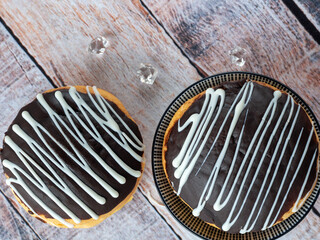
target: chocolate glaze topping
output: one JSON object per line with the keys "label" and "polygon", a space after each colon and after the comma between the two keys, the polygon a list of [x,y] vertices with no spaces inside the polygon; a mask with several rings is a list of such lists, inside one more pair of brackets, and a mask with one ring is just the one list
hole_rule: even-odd
{"label": "chocolate glaze topping", "polygon": [[[319,155],[319,144],[314,128],[305,111],[287,94],[254,82],[242,82],[225,83],[215,89],[211,89],[194,101],[179,120],[174,125],[170,133],[165,154],[167,176],[174,189],[180,196],[193,210],[194,215],[230,233],[242,233],[264,229],[271,226],[283,218],[284,213],[296,211],[301,207],[300,198],[304,201],[311,192],[317,178],[317,167]],[[205,115],[212,110],[212,116]],[[206,118],[208,125],[204,126]]]}
{"label": "chocolate glaze topping", "polygon": [[[130,119],[112,102],[104,100],[95,87],[95,94],[82,93],[78,92],[73,87],[68,90],[61,90],[40,95],[32,102],[21,109],[6,133],[2,155],[2,159],[5,173],[12,182],[7,182],[13,189],[16,195],[37,215],[43,215],[47,218],[66,219],[73,218],[65,209],[71,211],[79,220],[95,218],[110,211],[129,195],[133,191],[137,178],[141,175],[143,148],[141,135],[136,124]],[[39,96],[44,98],[42,102],[47,103],[48,109],[41,105]],[[58,159],[64,163],[69,175],[64,171]],[[48,112],[49,107],[53,111],[56,117],[52,117]],[[14,179],[19,179],[27,185],[28,189]],[[36,128],[31,119],[39,123]],[[51,209],[58,217],[48,213]],[[62,106],[72,109],[65,112]],[[68,191],[72,192],[76,197],[72,198]],[[73,226],[66,223],[61,220],[68,228]],[[112,176],[112,171],[116,172],[116,177]],[[108,165],[108,172],[103,166]],[[121,162],[129,168],[122,167]],[[37,180],[37,176],[41,179],[41,183]],[[36,198],[42,201],[42,206]],[[100,164],[99,159],[106,165]],[[118,162],[115,155],[121,160]],[[45,185],[47,192],[41,184]],[[83,169],[85,164],[88,169]],[[29,177],[22,173],[23,170]],[[64,206],[59,205],[59,200]],[[21,157],[21,151],[25,152]],[[25,135],[21,134],[20,128]],[[77,202],[76,196],[81,203]],[[57,92],[61,93],[59,98]],[[76,103],[75,98],[80,104]]]}

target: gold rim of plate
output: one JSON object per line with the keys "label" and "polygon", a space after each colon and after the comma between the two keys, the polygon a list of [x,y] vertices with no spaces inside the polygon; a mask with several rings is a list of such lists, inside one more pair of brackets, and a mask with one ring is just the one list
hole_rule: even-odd
{"label": "gold rim of plate", "polygon": [[[188,229],[204,239],[225,240],[264,240],[275,239],[287,233],[300,223],[311,209],[315,202],[319,194],[320,184],[320,174],[318,174],[318,179],[315,188],[301,209],[282,222],[274,226],[263,231],[255,232],[251,232],[244,234],[231,234],[223,231],[205,222],[199,218],[192,215],[192,211],[174,192],[164,172],[162,161],[162,150],[164,135],[167,128],[173,116],[183,103],[200,93],[211,87],[217,86],[223,82],[232,81],[239,81],[245,79],[249,79],[260,82],[263,82],[286,92],[298,103],[304,108],[314,125],[318,138],[320,135],[320,128],[315,116],[307,104],[303,101],[301,97],[292,90],[279,82],[269,77],[258,74],[246,72],[231,72],[214,75],[201,80],[192,85],[182,92],[170,105],[163,115],[159,123],[154,137],[152,153],[152,161],[153,173],[157,188],[164,203],[177,220]],[[320,156],[318,160],[320,164]]]}

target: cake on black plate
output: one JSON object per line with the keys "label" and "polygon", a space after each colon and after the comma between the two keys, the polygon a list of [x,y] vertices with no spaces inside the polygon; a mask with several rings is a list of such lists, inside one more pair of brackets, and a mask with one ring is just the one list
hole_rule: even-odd
{"label": "cake on black plate", "polygon": [[214,88],[210,88],[184,103],[175,113],[166,131],[163,146],[162,159],[167,178],[176,193],[192,210],[193,215],[218,228],[231,233],[243,233],[264,230],[286,219],[302,206],[314,188],[317,180],[319,152],[319,140],[311,120],[303,108],[287,93],[265,83],[248,81],[226,82]]}

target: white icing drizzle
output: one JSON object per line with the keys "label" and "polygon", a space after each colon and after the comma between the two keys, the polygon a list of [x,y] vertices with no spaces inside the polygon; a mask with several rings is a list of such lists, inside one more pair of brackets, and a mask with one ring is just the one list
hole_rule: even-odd
{"label": "white icing drizzle", "polygon": [[[291,107],[289,115],[285,125],[284,128],[283,128],[272,156],[265,176],[262,183],[254,205],[248,218],[245,226],[241,229],[240,233],[243,233],[251,231],[257,218],[255,220],[253,223],[251,228],[248,228],[248,226],[256,208],[263,191],[265,185],[271,170],[272,165],[277,154],[284,134],[287,126],[290,121],[292,114],[294,106],[294,103],[292,97],[291,100]],[[267,151],[268,151],[274,136],[278,129],[287,108],[289,101],[290,98],[288,94],[287,100],[284,106],[276,124],[269,138],[268,142],[261,158],[250,185],[240,209],[239,212],[241,212],[244,206],[248,196],[259,173],[259,171],[265,158]],[[271,186],[274,180],[274,178],[273,178],[269,184],[271,184],[268,186]],[[268,194],[268,192],[265,192],[265,198]],[[260,210],[257,215],[258,217],[261,210],[261,207]],[[279,164],[282,161],[278,161]],[[274,173],[277,173],[277,169],[276,171]],[[274,177],[275,177],[276,174],[274,174]]]}
{"label": "white icing drizzle", "polygon": [[[212,193],[213,188],[220,168],[228,148],[230,141],[232,135],[238,121],[242,112],[247,105],[251,97],[253,89],[253,84],[254,83],[250,82],[251,83],[245,86],[245,90],[240,101],[236,105],[233,118],[229,128],[225,142],[211,173],[209,179],[206,184],[199,201],[197,206],[193,211],[194,216],[199,216],[205,205],[205,204],[209,199]],[[250,88],[250,92],[248,94],[248,92],[249,87]],[[205,199],[203,199],[205,195],[206,193],[206,195]]]}
{"label": "white icing drizzle", "polygon": [[[225,182],[221,191],[214,205],[214,209],[217,211],[221,210],[228,202],[230,199],[231,195],[233,192],[236,185],[237,181],[240,176],[241,171],[249,154],[246,154],[244,158],[243,163],[240,168],[232,186],[225,201],[221,204],[220,202],[223,194],[225,190],[226,186],[228,182],[227,181]],[[257,131],[249,147],[251,150],[250,146],[252,147],[257,136],[257,134],[258,136]],[[255,154],[251,159],[250,166],[253,164]],[[236,158],[234,158],[232,164],[234,164],[236,160]],[[232,171],[231,170],[227,173],[230,175],[231,175]],[[259,167],[256,172],[256,174],[257,174],[260,167],[260,164]],[[261,122],[259,127],[262,126],[263,122]],[[257,145],[256,149],[258,149],[260,144],[258,145]],[[281,117],[282,119],[283,114],[285,109],[284,109]],[[262,159],[262,161],[264,157],[266,152],[266,150]],[[269,113],[267,112],[266,112],[265,116]],[[270,120],[267,122],[271,122],[271,118]],[[255,174],[255,177],[252,179],[254,180],[256,176]],[[267,126],[265,129],[266,132],[267,128]],[[245,173],[249,173],[248,171]],[[262,163],[263,161],[259,162]],[[245,181],[245,180],[246,179],[242,180]],[[261,137],[260,140],[262,139]],[[270,145],[271,141],[269,144]]]}
{"label": "white icing drizzle", "polygon": [[[277,203],[282,189],[285,181],[285,177],[287,176],[288,172],[290,169],[291,164],[295,156],[295,153],[299,144],[301,135],[303,131],[302,127],[298,140],[291,156],[285,172],[284,177],[281,182],[280,187],[274,202],[272,206],[268,216],[263,227],[263,230],[267,228],[267,227],[271,227],[276,221],[277,217],[279,214],[281,209],[285,202],[293,184],[296,177],[299,171],[310,144],[313,133],[313,128],[311,128],[309,136],[302,155],[300,159],[299,163],[294,174],[284,198],[283,199],[276,215],[269,225],[268,224],[271,216]],[[314,151],[317,152],[317,149]]]}
{"label": "white icing drizzle", "polygon": [[307,180],[309,177],[310,173],[312,169],[312,167],[317,155],[317,149],[315,149],[310,166],[309,166],[307,174],[302,186],[300,190],[299,195],[294,205],[292,210],[293,212],[297,212],[302,206],[304,202],[305,199],[309,196],[310,192],[310,190],[303,199],[303,201],[298,205],[299,202],[301,198],[307,182]]}
{"label": "white icing drizzle", "polygon": [[201,165],[195,175],[197,175],[201,169],[203,165],[206,161],[208,157],[216,143],[221,133],[224,128],[224,124],[225,126],[227,119],[228,121],[229,116],[231,113],[233,109],[241,95],[245,88],[248,83],[249,82],[246,82],[239,92],[239,93],[236,97],[227,113],[225,118],[224,119],[215,138],[213,143],[210,148],[205,158],[201,164]]}
{"label": "white icing drizzle", "polygon": [[[188,134],[181,151],[177,157],[173,161],[173,165],[178,166],[174,173],[175,177],[180,179],[178,193],[179,195],[184,184],[187,180],[207,140],[215,123],[219,116],[223,105],[225,93],[223,89],[219,89],[215,91],[211,88],[206,91],[206,98],[200,113],[198,114],[193,114],[185,123],[181,128],[179,125],[179,131],[185,129],[188,125],[192,123],[191,129]],[[198,148],[197,147],[199,144],[201,138],[197,136],[202,136],[206,129],[210,121],[213,114],[218,101],[219,96],[221,99],[219,108],[215,118],[211,123],[209,129],[206,133],[204,140]],[[191,158],[193,155],[195,148],[197,151],[192,159]],[[191,163],[187,166],[190,161]]]}
{"label": "white icing drizzle", "polygon": [[[45,109],[57,130],[64,138],[72,149],[73,153],[50,134],[48,130],[38,122],[26,111],[22,112],[22,116],[29,124],[37,135],[45,147],[43,147],[16,124],[12,126],[12,130],[21,138],[25,141],[38,158],[45,166],[47,170],[42,167],[24,151],[8,136],[5,137],[5,142],[15,153],[29,172],[29,173],[9,160],[4,158],[3,165],[10,170],[15,177],[7,179],[7,184],[13,189],[16,194],[36,216],[40,217],[23,197],[13,184],[19,185],[26,191],[29,196],[54,218],[69,228],[74,226],[67,222],[52,209],[45,204],[30,188],[22,178],[21,174],[25,176],[32,184],[48,196],[64,212],[76,223],[80,223],[81,220],[51,192],[39,175],[36,173],[35,168],[39,171],[57,187],[69,197],[94,219],[98,219],[99,216],[76,195],[67,185],[52,167],[52,164],[61,170],[69,177],[92,198],[98,203],[102,205],[106,203],[106,199],[97,193],[72,172],[62,159],[48,143],[45,139],[44,135],[51,140],[78,165],[93,178],[114,198],[118,197],[119,193],[112,187],[97,175],[90,167],[80,152],[74,145],[68,137],[65,131],[71,135],[75,141],[79,143],[111,176],[121,184],[125,183],[126,179],[110,167],[90,146],[85,138],[79,130],[73,119],[76,119],[83,129],[87,131],[97,142],[101,144],[118,164],[130,175],[136,177],[140,177],[141,172],[131,168],[118,157],[104,140],[89,117],[89,115],[94,118],[107,134],[135,159],[140,162],[145,160],[133,150],[144,151],[144,146],[142,143],[106,100],[102,97],[96,87],[92,87],[97,100],[95,100],[90,92],[90,88],[87,86],[87,93],[90,99],[98,111],[102,115],[98,115],[92,108],[91,109],[74,87],[70,87],[68,92],[87,122],[84,122],[68,104],[60,91],[55,91],[55,96],[63,110],[68,120],[68,124],[52,109],[41,94],[37,95],[37,100]],[[109,111],[111,111],[126,129],[130,136],[123,132]]]}
{"label": "white icing drizzle", "polygon": [[[232,192],[230,190],[228,195],[223,203],[221,203],[221,200],[227,184],[232,174],[236,161],[239,151],[243,134],[244,129],[245,127],[248,111],[250,109],[247,109],[246,116],[240,133],[238,142],[236,147],[235,154],[232,161],[228,174],[225,180],[220,193],[215,203],[215,209],[222,209],[227,203],[230,200]],[[232,186],[232,190],[234,187],[235,186]]]}
{"label": "white icing drizzle", "polygon": [[[27,142],[30,147],[35,146],[57,167],[61,170],[71,178],[84,190],[93,198],[100,204],[104,204],[106,200],[91,189],[87,186],[70,170],[65,163],[47,142],[41,132],[45,133],[47,137],[49,137],[62,150],[75,162],[84,170],[90,175],[114,197],[118,197],[119,193],[98,176],[89,166],[83,157],[79,152],[74,146],[68,137],[67,137],[62,130],[61,132],[75,153],[77,153],[77,158],[65,147],[50,134],[43,126],[33,119],[31,115],[27,111],[22,112],[22,117],[31,125],[38,136],[45,145],[50,152],[54,157],[54,158],[49,154],[47,154],[46,150],[41,147],[38,143],[25,133],[23,135],[23,130],[17,125],[13,125],[13,130],[22,138]],[[45,164],[50,166],[46,161],[42,159],[40,154],[37,154],[40,158]],[[21,129],[19,135],[17,129]],[[35,152],[37,150],[32,150]],[[53,171],[54,175],[56,173]]]}
{"label": "white icing drizzle", "polygon": [[[293,114],[295,106],[293,98],[288,95],[286,101],[274,126],[273,126],[270,136],[266,135],[268,129],[270,128],[276,112],[278,101],[281,96],[281,91],[274,91],[273,96],[251,140],[234,179],[225,199],[222,200],[237,160],[246,123],[249,109],[247,109],[243,122],[233,158],[223,185],[213,206],[215,211],[220,211],[228,204],[239,180],[240,176],[244,176],[238,189],[230,211],[222,227],[223,231],[228,231],[236,222],[239,218],[242,212],[262,166],[272,143],[277,141],[267,166],[267,170],[256,198],[245,224],[239,232],[244,233],[252,231],[260,215],[264,205],[278,172],[284,154],[287,150],[288,143],[295,128],[297,119],[300,112],[300,106],[298,106],[293,117]],[[221,108],[224,103],[224,94],[215,117],[211,120],[212,114],[215,110],[217,102],[217,96],[212,95],[222,89],[215,90],[207,89],[204,102],[200,112],[190,116],[182,127],[178,121],[178,132],[183,131],[188,125],[192,124],[182,148],[177,157],[173,160],[172,165],[176,168],[174,175],[179,180],[178,196],[194,168],[200,154],[221,111]],[[233,117],[222,149],[214,165],[201,194],[197,207],[193,211],[193,215],[199,216],[206,203],[210,198],[220,169],[226,153],[228,149],[231,137],[241,115],[250,100],[253,90],[253,82],[246,82],[239,92],[228,111],[209,150],[201,164],[195,175],[197,175],[203,165],[207,160],[217,141],[232,111],[234,111]],[[263,228],[271,227],[275,222],[284,203],[302,164],[309,147],[313,132],[313,127],[311,127],[311,131],[303,152],[301,159],[292,179],[288,190],[274,219],[270,222],[271,215],[272,215],[292,163],[303,132],[303,127],[301,130],[282,179],[278,192]],[[246,190],[244,199],[239,209],[234,217],[235,211],[244,190],[244,186],[263,141],[267,142],[252,179],[249,186]],[[317,155],[317,149],[316,149],[304,181],[300,190],[298,198],[293,207],[293,212],[297,211],[302,205],[304,201],[299,204],[312,168],[313,163]],[[280,126],[287,111],[290,102],[290,109],[288,115],[282,128]],[[270,174],[271,179],[266,191],[264,191],[266,186]],[[277,133],[281,135],[275,141],[274,137]],[[271,172],[272,166],[275,166],[275,171]],[[210,125],[209,131],[205,131],[208,125]],[[201,139],[203,139],[201,145],[199,146]],[[309,195],[307,194],[304,199]]]}
{"label": "white icing drizzle", "polygon": [[[287,120],[282,130],[278,141],[273,154],[270,161],[266,174],[266,176],[264,177],[262,185],[258,194],[257,199],[254,205],[246,224],[241,230],[240,232],[243,233],[251,231],[255,224],[264,205],[263,205],[269,193],[273,183],[278,171],[281,161],[282,158],[294,128],[299,112],[299,108],[297,108],[297,111],[290,130],[287,136],[287,138],[284,145],[283,146],[281,153],[278,159],[276,167],[273,173],[272,178],[269,184],[269,186],[264,196],[264,198],[261,204],[255,219],[254,220],[251,226],[253,226],[251,228],[247,229],[248,226],[251,219],[256,208],[267,180],[269,173],[270,175],[271,168],[277,154],[283,138],[286,130],[288,126],[291,119],[294,108],[294,103],[292,98],[290,98],[291,102],[291,107],[289,115]],[[288,101],[289,99],[289,95],[287,99]],[[284,110],[286,107],[285,105]],[[284,112],[283,110],[282,113]],[[251,189],[251,184],[250,187]]]}

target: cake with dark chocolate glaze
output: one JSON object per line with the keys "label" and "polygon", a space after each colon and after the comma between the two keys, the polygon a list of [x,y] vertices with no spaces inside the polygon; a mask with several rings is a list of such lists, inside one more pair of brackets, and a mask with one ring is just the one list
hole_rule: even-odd
{"label": "cake with dark chocolate glaze", "polygon": [[5,135],[2,156],[2,162],[7,179],[6,181],[21,205],[33,216],[49,224],[60,227],[66,227],[85,228],[94,226],[118,210],[131,200],[140,180],[144,167],[144,147],[139,129],[122,104],[117,98],[104,90],[93,87],[76,86],[53,89],[37,96],[34,101],[22,108],[12,123]]}
{"label": "cake with dark chocolate glaze", "polygon": [[301,208],[315,186],[318,174],[319,148],[319,140],[312,122],[303,108],[287,93],[265,83],[247,80],[236,82],[226,82],[214,88],[210,88],[187,101],[176,111],[165,133],[162,156],[165,172],[169,182],[176,193],[191,209],[194,215],[222,230],[231,233],[242,233],[260,231],[275,225],[286,219]]}

